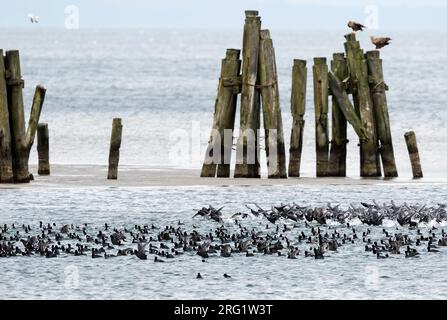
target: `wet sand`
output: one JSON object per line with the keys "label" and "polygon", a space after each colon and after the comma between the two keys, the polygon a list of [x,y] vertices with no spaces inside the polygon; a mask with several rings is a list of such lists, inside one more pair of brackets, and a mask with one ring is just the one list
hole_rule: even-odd
{"label": "wet sand", "polygon": [[200,169],[183,169],[167,167],[133,166],[120,166],[118,174],[118,180],[107,180],[107,166],[95,165],[51,165],[51,176],[38,176],[36,166],[31,165],[30,170],[34,175],[35,180],[28,184],[0,184],[0,188],[44,188],[53,187],[57,188],[86,187],[148,187],[155,186],[159,187],[166,186],[231,186],[235,185],[244,186],[270,186],[274,185],[281,186],[289,186],[293,185],[302,186],[346,185],[409,184],[447,184],[447,180],[430,178],[416,179],[404,177],[394,179],[372,178],[316,178],[311,176],[298,178],[278,179],[268,179],[264,176],[260,179],[208,178],[200,178]]}

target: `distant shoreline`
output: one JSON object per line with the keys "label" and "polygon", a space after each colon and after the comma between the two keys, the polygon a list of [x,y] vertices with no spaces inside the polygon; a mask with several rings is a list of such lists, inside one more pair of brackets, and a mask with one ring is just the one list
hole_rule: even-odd
{"label": "distant shoreline", "polygon": [[413,185],[432,185],[447,184],[447,179],[435,179],[425,178],[416,180],[405,177],[389,180],[381,178],[374,179],[348,178],[322,178],[308,177],[281,179],[268,179],[264,176],[260,179],[230,178],[200,178],[200,169],[185,169],[157,166],[138,166],[126,165],[120,166],[118,173],[118,180],[107,180],[107,165],[78,165],[57,164],[51,166],[51,176],[39,176],[35,165],[30,165],[30,170],[34,175],[35,180],[27,184],[0,184],[0,189],[17,188],[63,188],[86,187],[172,187],[205,186],[219,187],[232,186],[291,186],[304,187],[309,186],[313,187],[333,185],[351,186],[368,185],[400,185],[404,184]]}

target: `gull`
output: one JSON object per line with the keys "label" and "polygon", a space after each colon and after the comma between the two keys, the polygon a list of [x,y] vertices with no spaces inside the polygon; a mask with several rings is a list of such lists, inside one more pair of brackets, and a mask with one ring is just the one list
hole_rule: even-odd
{"label": "gull", "polygon": [[28,18],[29,18],[31,23],[39,23],[40,19],[40,17],[38,16],[33,15],[35,14],[28,14]]}

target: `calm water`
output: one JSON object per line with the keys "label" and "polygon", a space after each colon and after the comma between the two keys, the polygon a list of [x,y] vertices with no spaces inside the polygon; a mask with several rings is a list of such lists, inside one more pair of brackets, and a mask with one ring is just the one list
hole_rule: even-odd
{"label": "calm water", "polygon": [[[209,263],[202,263],[200,257],[194,254],[186,254],[162,264],[154,263],[151,255],[147,261],[142,261],[133,256],[110,259],[92,259],[88,257],[69,257],[50,259],[35,257],[13,257],[0,259],[2,270],[2,280],[0,284],[0,297],[5,298],[134,298],[192,298],[197,299],[226,298],[296,298],[375,298],[380,299],[421,298],[446,298],[447,275],[444,271],[447,260],[447,251],[435,254],[426,253],[423,248],[418,248],[423,256],[419,259],[405,259],[403,254],[379,261],[373,254],[365,252],[361,242],[356,245],[341,247],[338,253],[330,253],[323,261],[303,257],[302,252],[296,261],[281,257],[260,255],[250,258],[235,254],[230,258],[215,257],[208,259]],[[216,206],[225,205],[223,211],[226,218],[238,210],[246,212],[245,204],[256,202],[267,208],[272,204],[295,201],[300,204],[323,205],[327,202],[347,204],[374,198],[380,201],[413,202],[435,204],[446,200],[447,187],[434,188],[429,186],[385,186],[356,187],[330,186],[321,188],[305,187],[260,187],[256,188],[238,187],[209,188],[205,187],[168,189],[164,188],[114,188],[27,190],[2,190],[1,223],[18,223],[26,222],[36,226],[40,220],[48,222],[80,224],[86,222],[93,227],[102,227],[106,221],[113,226],[131,228],[135,224],[175,225],[179,219],[185,222],[184,228],[192,231],[192,224],[198,225],[201,231],[208,231],[219,226],[209,221],[198,218],[192,219],[193,209],[210,204]],[[76,267],[79,278],[79,287],[66,289],[66,271]],[[264,229],[267,219],[244,220],[244,225]],[[376,228],[373,232],[378,239],[383,238],[382,228]],[[387,230],[395,232],[396,225],[385,223]],[[235,226],[228,218],[225,226],[230,230]],[[198,271],[205,277],[202,281],[194,279]],[[232,279],[223,279],[222,273],[230,274]],[[357,226],[358,232],[364,231],[367,227]],[[349,230],[339,227],[339,232],[349,232]]]}
{"label": "calm water", "polygon": [[[46,84],[48,91],[41,119],[50,124],[51,162],[56,163],[106,164],[112,117],[122,117],[124,126],[121,160],[122,164],[165,165],[199,168],[211,125],[220,61],[228,47],[241,48],[241,30],[206,31],[114,30],[81,30],[76,32],[38,29],[32,31],[0,29],[0,48],[21,50],[23,76],[26,82],[25,99],[29,109],[34,86],[40,82]],[[186,256],[169,263],[157,264],[128,257],[117,260],[63,258],[59,259],[23,258],[1,259],[0,298],[338,298],[446,298],[447,276],[443,269],[447,262],[447,251],[408,262],[403,256],[382,260],[365,254],[360,246],[352,250],[345,250],[322,261],[300,258],[296,260],[274,257],[235,257],[230,259],[216,258],[204,265],[197,256]],[[372,186],[280,187],[106,188],[42,189],[0,190],[0,223],[37,223],[41,220],[62,223],[89,223],[100,227],[104,222],[121,227],[145,223],[161,225],[183,221],[191,227],[193,209],[209,204],[225,206],[225,214],[245,209],[244,203],[257,202],[265,207],[287,201],[318,206],[327,202],[346,204],[373,200],[435,204],[446,201],[447,187],[440,185],[382,185]],[[389,31],[388,35],[395,39],[391,46],[383,50],[391,122],[400,177],[409,177],[411,172],[402,134],[409,129],[416,131],[425,177],[447,179],[446,145],[444,138],[447,134],[445,103],[447,99],[445,53],[447,49],[446,34],[431,32],[418,33]],[[290,77],[293,58],[307,58],[310,70],[312,56],[330,56],[334,51],[343,51],[343,32],[307,32],[271,30],[276,51],[286,142],[290,136]],[[302,167],[303,175],[313,177],[315,168],[312,95],[308,93],[305,138]],[[349,130],[348,175],[358,176],[358,147],[354,132]],[[79,288],[65,289],[65,270],[74,265],[79,272]],[[169,145],[177,143],[183,154],[171,162]],[[216,226],[211,222],[200,222],[203,231]],[[361,39],[364,48],[371,49],[364,34]],[[221,275],[226,272],[234,277],[226,282]],[[204,274],[204,281],[194,279],[197,272]],[[263,221],[246,222],[258,227]],[[186,137],[179,145],[178,134]],[[312,92],[310,76],[307,91]],[[34,152],[31,162],[37,162]]]}

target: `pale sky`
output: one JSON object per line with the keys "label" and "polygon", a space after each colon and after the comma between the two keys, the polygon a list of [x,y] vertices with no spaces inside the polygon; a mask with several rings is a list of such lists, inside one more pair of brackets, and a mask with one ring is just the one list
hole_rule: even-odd
{"label": "pale sky", "polygon": [[39,27],[64,27],[66,19],[65,9],[69,4],[79,7],[79,28],[88,28],[114,27],[121,28],[239,28],[245,9],[258,9],[263,21],[271,28],[289,29],[304,28],[321,29],[344,28],[344,22],[351,19],[366,23],[372,18],[376,20],[378,28],[421,29],[447,29],[447,1],[443,0],[329,0],[16,0],[4,3],[0,12],[0,27],[37,27],[29,22],[27,15],[31,13],[41,17]]}

